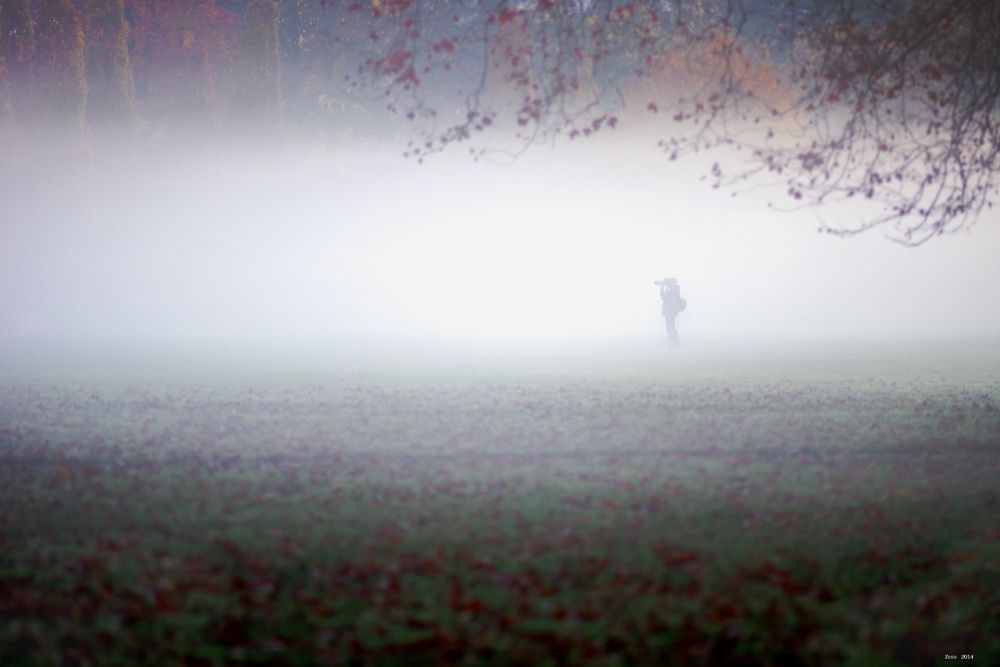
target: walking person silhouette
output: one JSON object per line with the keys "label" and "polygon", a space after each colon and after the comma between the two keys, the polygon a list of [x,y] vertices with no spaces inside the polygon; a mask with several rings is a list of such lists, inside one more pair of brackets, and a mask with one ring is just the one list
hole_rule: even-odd
{"label": "walking person silhouette", "polygon": [[660,287],[660,294],[662,302],[662,312],[665,322],[669,345],[674,346],[680,345],[676,321],[677,315],[686,308],[686,300],[681,297],[679,284],[676,278],[666,277],[659,281],[653,282]]}

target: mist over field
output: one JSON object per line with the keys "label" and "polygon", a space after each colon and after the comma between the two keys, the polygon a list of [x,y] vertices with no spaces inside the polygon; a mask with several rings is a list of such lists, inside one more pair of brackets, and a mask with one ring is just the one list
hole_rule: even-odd
{"label": "mist over field", "polygon": [[1000,236],[997,213],[985,214],[977,227],[916,249],[886,241],[878,232],[843,240],[816,233],[819,217],[861,218],[865,207],[779,212],[767,206],[772,192],[718,192],[699,180],[708,161],[669,162],[647,142],[628,134],[531,150],[510,164],[476,163],[459,153],[436,156],[422,165],[406,159],[388,142],[366,149],[352,144],[340,150],[263,146],[249,136],[244,144],[184,145],[144,151],[104,150],[86,159],[43,150],[3,164],[4,199],[0,249],[0,332],[5,338],[142,337],[299,337],[407,339],[435,338],[523,342],[562,339],[653,339],[663,335],[655,278],[676,275],[691,308],[678,318],[685,341],[989,338],[1000,337],[1000,310],[995,307],[1000,267],[991,254]]}
{"label": "mist over field", "polygon": [[[843,240],[815,233],[814,212],[772,212],[758,192],[718,197],[693,171],[629,143],[595,142],[528,152],[510,165],[478,164],[448,154],[418,165],[385,148],[336,152],[245,145],[97,155],[87,166],[38,156],[5,168],[0,277],[0,611],[0,663],[59,665],[67,655],[112,657],[131,664],[558,664],[776,665],[790,655],[804,664],[937,664],[942,655],[971,655],[986,663],[998,654],[996,515],[1000,474],[1000,310],[996,309],[998,221],[986,215],[973,230],[908,249],[873,234]],[[681,346],[668,347],[655,279],[676,275],[689,307],[678,316]]]}
{"label": "mist over field", "polygon": [[530,1],[0,0],[0,665],[71,665],[543,665],[755,667],[1000,664],[1000,284],[998,195],[1000,6],[992,2]]}

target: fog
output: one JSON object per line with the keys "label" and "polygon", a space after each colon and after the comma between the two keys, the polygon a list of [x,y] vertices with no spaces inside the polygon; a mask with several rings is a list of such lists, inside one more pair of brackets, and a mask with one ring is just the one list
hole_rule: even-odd
{"label": "fog", "polygon": [[713,189],[699,179],[717,155],[670,162],[650,143],[612,134],[602,139],[534,147],[514,160],[475,162],[458,149],[416,164],[395,145],[328,147],[173,146],[170,150],[106,151],[69,158],[39,149],[30,159],[4,163],[0,177],[0,336],[10,338],[299,338],[462,341],[486,345],[547,341],[666,340],[653,279],[676,275],[689,306],[679,319],[682,341],[994,338],[1000,336],[998,213],[990,210],[969,233],[938,238],[917,249],[894,244],[877,230],[846,240],[816,233],[820,220],[855,222],[872,209],[779,211],[766,203],[780,193],[765,188],[732,193]]}

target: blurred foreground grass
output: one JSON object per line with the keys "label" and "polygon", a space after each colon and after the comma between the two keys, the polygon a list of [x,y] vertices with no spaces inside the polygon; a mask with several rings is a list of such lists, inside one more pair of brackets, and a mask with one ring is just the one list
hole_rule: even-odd
{"label": "blurred foreground grass", "polygon": [[995,354],[946,359],[865,354],[801,357],[699,356],[603,357],[602,363],[521,359],[516,367],[469,357],[443,365],[321,365],[314,368],[171,367],[128,372],[7,372],[0,389],[0,665],[303,664],[889,665],[940,664],[946,654],[974,654],[978,664],[1000,664],[1000,484],[1000,364]]}

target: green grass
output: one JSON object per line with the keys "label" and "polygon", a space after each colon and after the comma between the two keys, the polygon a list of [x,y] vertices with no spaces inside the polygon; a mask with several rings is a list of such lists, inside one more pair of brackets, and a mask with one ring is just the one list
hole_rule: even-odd
{"label": "green grass", "polygon": [[978,664],[1000,663],[1000,504],[1000,364],[995,353],[926,357],[899,354],[709,355],[522,359],[513,367],[476,359],[408,365],[318,364],[312,368],[185,367],[47,374],[7,371],[0,391],[0,664],[301,664],[890,665],[941,664],[945,654],[974,653]]}

